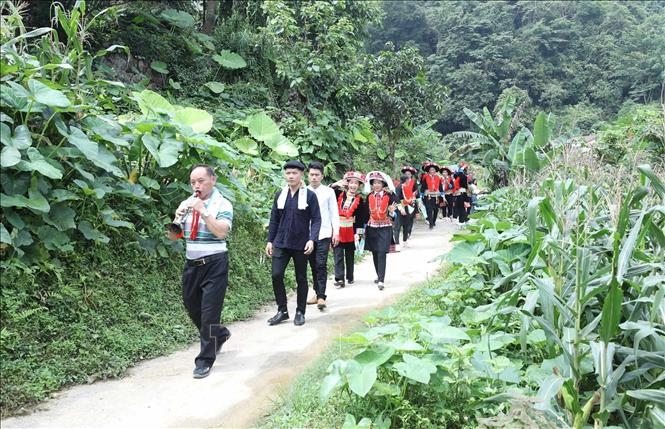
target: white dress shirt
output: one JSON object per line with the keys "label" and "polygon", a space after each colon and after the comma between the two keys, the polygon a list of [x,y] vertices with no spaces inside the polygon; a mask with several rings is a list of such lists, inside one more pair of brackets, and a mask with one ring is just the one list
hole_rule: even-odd
{"label": "white dress shirt", "polygon": [[336,197],[333,189],[325,185],[320,185],[316,189],[310,186],[307,187],[317,195],[321,216],[321,225],[319,239],[331,238],[335,235],[339,235],[339,231],[340,223]]}

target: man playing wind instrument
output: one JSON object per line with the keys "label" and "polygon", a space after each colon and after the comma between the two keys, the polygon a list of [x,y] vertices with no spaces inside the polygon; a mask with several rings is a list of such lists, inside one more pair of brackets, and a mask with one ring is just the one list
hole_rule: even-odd
{"label": "man playing wind instrument", "polygon": [[207,165],[195,165],[190,172],[190,182],[194,195],[182,202],[176,210],[174,223],[182,225],[181,231],[169,229],[168,236],[173,241],[184,237],[186,241],[186,261],[182,276],[182,290],[183,302],[190,318],[199,330],[200,342],[200,351],[195,360],[194,378],[203,378],[208,376],[217,354],[223,345],[231,336],[230,331],[221,324],[221,314],[228,282],[228,269],[229,263],[226,238],[232,227],[233,211],[231,203],[215,188],[216,176],[212,168]]}

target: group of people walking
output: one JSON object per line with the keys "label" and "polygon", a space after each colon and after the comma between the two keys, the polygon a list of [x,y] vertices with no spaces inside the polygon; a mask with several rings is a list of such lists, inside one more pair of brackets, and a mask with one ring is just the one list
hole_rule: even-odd
{"label": "group of people walking", "polygon": [[[376,275],[374,282],[381,291],[385,286],[386,261],[392,245],[407,245],[418,212],[424,213],[431,229],[435,226],[439,208],[449,217],[465,223],[471,204],[468,189],[467,165],[461,162],[455,172],[430,161],[423,162],[419,183],[415,167],[403,166],[399,180],[394,182],[386,173],[375,170],[365,174],[350,170],[338,181],[329,186],[323,185],[324,167],[320,162],[311,162],[307,167],[298,160],[285,162],[283,168],[286,185],[276,193],[273,199],[265,252],[271,259],[272,286],[277,306],[277,313],[268,320],[269,325],[277,325],[290,318],[287,306],[287,296],[284,277],[289,262],[293,260],[297,287],[296,312],[293,320],[296,327],[304,324],[307,304],[316,304],[321,311],[326,308],[327,263],[329,251],[333,249],[335,286],[341,288],[354,283],[354,262],[356,251],[364,249],[371,252]],[[194,194],[182,202],[176,210],[174,221],[166,226],[171,240],[185,239],[187,257],[182,277],[183,302],[191,319],[200,332],[200,351],[195,360],[194,379],[207,377],[221,347],[231,336],[231,332],[219,322],[228,283],[228,262],[226,238],[232,228],[233,208],[215,187],[216,175],[209,165],[196,165],[190,171],[190,183]],[[312,272],[314,296],[308,300],[307,264]],[[309,184],[305,185],[305,169]]]}
{"label": "group of people walking", "polygon": [[455,170],[446,166],[442,166],[430,161],[425,161],[422,168],[421,183],[420,187],[426,212],[426,217],[430,230],[435,227],[439,212],[441,208],[443,218],[451,221],[455,220],[465,224],[472,209],[475,183],[475,179],[468,172],[468,165],[461,161]]}

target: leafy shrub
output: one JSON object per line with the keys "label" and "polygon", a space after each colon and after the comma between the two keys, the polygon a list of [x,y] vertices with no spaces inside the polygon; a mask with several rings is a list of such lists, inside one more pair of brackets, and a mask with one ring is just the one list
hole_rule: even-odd
{"label": "leafy shrub", "polygon": [[601,160],[615,165],[623,163],[630,167],[641,162],[651,162],[657,165],[662,165],[665,158],[665,113],[660,105],[652,104],[648,105],[628,104],[622,110],[619,117],[614,121],[602,127],[598,135],[598,140],[595,149],[596,154]]}
{"label": "leafy shrub", "polygon": [[[522,189],[523,199],[512,189],[495,193],[489,200],[498,212],[471,215],[477,219],[454,238],[459,242],[445,258],[454,265],[443,283],[424,291],[425,305],[384,309],[368,320],[372,327],[343,338],[358,348],[352,358],[333,361],[322,384],[320,393],[324,399],[338,391],[347,396],[346,409],[351,415],[344,427],[356,427],[355,416],[376,427],[435,427],[458,428],[505,425],[526,427],[538,420],[541,427],[584,427],[593,419],[595,426],[656,427],[662,424],[662,382],[665,372],[665,343],[661,340],[665,327],[657,315],[664,299],[662,287],[665,214],[662,204],[665,198],[665,184],[647,165],[640,165],[639,173],[622,182],[603,183],[599,175],[591,186],[571,175],[549,177],[536,189]],[[613,191],[615,186],[621,190],[617,200]],[[507,403],[515,407],[505,416]]]}
{"label": "leafy shrub", "polygon": [[[2,415],[15,413],[43,399],[64,386],[119,376],[139,361],[159,356],[187,345],[199,338],[182,305],[180,278],[184,261],[181,243],[175,243],[165,256],[149,253],[138,244],[140,237],[134,233],[112,236],[109,245],[85,244],[71,252],[59,254],[50,261],[38,266],[26,266],[17,262],[3,263],[1,312],[2,316],[0,367],[2,378]],[[269,263],[263,258],[265,232],[262,224],[242,211],[236,214],[229,245],[230,250],[229,287],[222,316],[224,324],[251,317],[259,305],[273,299]]]}

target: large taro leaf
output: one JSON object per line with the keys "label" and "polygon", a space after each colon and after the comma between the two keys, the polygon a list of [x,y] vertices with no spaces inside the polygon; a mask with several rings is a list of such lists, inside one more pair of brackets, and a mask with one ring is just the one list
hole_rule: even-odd
{"label": "large taro leaf", "polygon": [[119,219],[119,215],[112,209],[108,208],[100,211],[101,213],[105,224],[114,227],[122,227],[132,229],[134,228],[134,224],[123,220]]}
{"label": "large taro leaf", "polygon": [[5,168],[11,167],[17,164],[21,161],[21,155],[18,149],[14,147],[10,146],[5,146],[0,153],[0,167]]}
{"label": "large taro leaf", "polygon": [[455,245],[455,247],[449,252],[445,256],[446,261],[454,263],[471,265],[476,264],[488,264],[483,258],[479,257],[479,251],[484,247],[483,243],[474,243],[473,245],[466,242],[462,242]]}
{"label": "large taro leaf", "polygon": [[222,50],[220,53],[212,56],[213,60],[222,66],[229,69],[238,69],[243,68],[247,66],[247,64],[243,58],[239,55],[228,50]]}
{"label": "large taro leaf", "polygon": [[371,348],[369,348],[363,351],[354,357],[354,360],[361,364],[368,365],[372,365],[379,366],[386,362],[395,354],[395,350],[393,348],[386,346],[374,346]]}
{"label": "large taro leaf", "polygon": [[425,384],[429,383],[430,377],[431,374],[436,372],[436,367],[428,358],[421,358],[408,354],[403,354],[403,362],[394,363],[394,367],[400,375],[415,381]]}
{"label": "large taro leaf", "polygon": [[37,102],[50,107],[56,107],[65,108],[70,106],[71,104],[66,95],[62,92],[51,88],[42,82],[32,79],[28,80],[29,96]]}
{"label": "large taro leaf", "polygon": [[213,116],[204,110],[188,107],[176,109],[173,119],[174,123],[185,125],[191,128],[196,133],[201,133],[203,134],[207,133],[211,130],[213,123]]}
{"label": "large taro leaf", "polygon": [[348,362],[347,372],[346,375],[348,384],[351,391],[363,398],[369,391],[377,378],[377,369],[376,365],[370,364],[361,364],[354,360]]}
{"label": "large taro leaf", "polygon": [[133,99],[137,102],[142,113],[145,117],[159,117],[160,114],[164,114],[172,117],[175,113],[175,107],[162,96],[150,90],[144,90],[140,92],[132,92]]}
{"label": "large taro leaf", "polygon": [[0,194],[0,204],[3,208],[8,207],[28,208],[37,211],[45,213],[49,212],[50,206],[46,199],[39,191],[35,185],[28,190],[28,197],[21,195],[12,195]]}
{"label": "large taro leaf", "polygon": [[98,167],[113,174],[117,177],[123,177],[123,173],[115,164],[117,161],[116,157],[107,149],[103,146],[92,140],[80,129],[72,126],[70,129],[71,133],[67,136],[69,142],[74,146],[81,151],[84,156],[91,162]]}
{"label": "large taro leaf", "polygon": [[83,122],[88,130],[95,136],[104,141],[110,142],[116,146],[125,147],[129,146],[128,137],[122,136],[122,127],[115,121],[103,116],[87,116]]}
{"label": "large taro leaf", "polygon": [[86,239],[107,244],[111,239],[93,227],[91,223],[84,220],[79,223],[78,228],[83,234]]}
{"label": "large taro leaf", "polygon": [[43,225],[37,229],[37,233],[40,240],[48,250],[67,251],[72,251],[73,247],[70,243],[68,235],[48,225]]}
{"label": "large taro leaf", "polygon": [[60,203],[58,204],[53,204],[50,211],[42,217],[45,222],[53,226],[60,231],[64,231],[76,228],[76,225],[74,221],[76,213],[73,209],[69,208],[66,203]]}
{"label": "large taro leaf", "polygon": [[12,146],[20,150],[29,148],[32,144],[32,137],[30,131],[26,125],[20,125],[16,127],[13,133],[12,140]]}
{"label": "large taro leaf", "polygon": [[225,84],[213,81],[204,84],[204,86],[208,87],[213,93],[218,94],[223,93],[225,90]]}
{"label": "large taro leaf", "polygon": [[168,74],[169,72],[168,67],[167,69],[167,64],[161,61],[152,61],[150,65],[151,69],[152,69],[161,74]]}
{"label": "large taro leaf", "polygon": [[235,147],[242,152],[249,155],[258,155],[258,146],[256,141],[248,137],[243,137],[234,141]]}
{"label": "large taro leaf", "polygon": [[13,148],[17,150],[24,150],[32,146],[32,137],[27,125],[19,125],[12,131],[8,125],[4,123],[0,124],[1,129],[0,136],[0,140],[5,146]]}
{"label": "large taro leaf", "polygon": [[276,135],[280,135],[280,131],[276,123],[264,112],[260,112],[249,117],[247,121],[247,127],[250,134],[253,138],[259,141],[264,142]]}
{"label": "large taro leaf", "polygon": [[328,375],[323,379],[319,393],[319,396],[322,401],[326,401],[335,389],[343,384],[344,375],[347,371],[348,361],[342,360],[336,360],[328,367]]}
{"label": "large taro leaf", "polygon": [[298,148],[289,140],[281,134],[277,134],[270,138],[265,141],[266,145],[272,149],[276,153],[283,156],[292,157],[296,157],[298,154]]}
{"label": "large taro leaf", "polygon": [[432,342],[437,344],[444,343],[455,343],[461,340],[470,341],[470,337],[463,329],[439,323],[428,323],[423,326],[430,334]]}
{"label": "large taro leaf", "polygon": [[52,179],[58,179],[62,178],[62,173],[63,169],[57,161],[51,159],[49,160],[44,157],[35,147],[29,147],[26,153],[27,153],[29,159],[28,161],[22,160],[16,165],[16,169],[23,171],[36,171],[43,175]]}
{"label": "large taro leaf", "polygon": [[195,25],[195,20],[192,15],[184,11],[180,11],[175,9],[170,8],[161,12],[159,18],[163,19],[172,25],[184,29],[191,28]]}
{"label": "large taro leaf", "polygon": [[151,134],[146,133],[142,135],[141,140],[144,145],[155,159],[161,168],[166,168],[174,165],[177,161],[179,155],[183,148],[183,143],[173,138],[166,138],[161,141],[158,138]]}
{"label": "large taro leaf", "polygon": [[0,99],[3,105],[14,110],[22,112],[40,112],[43,110],[43,106],[39,105],[34,105],[34,103],[30,103],[28,99],[29,95],[24,87],[12,81],[8,81],[7,84],[0,87]]}

